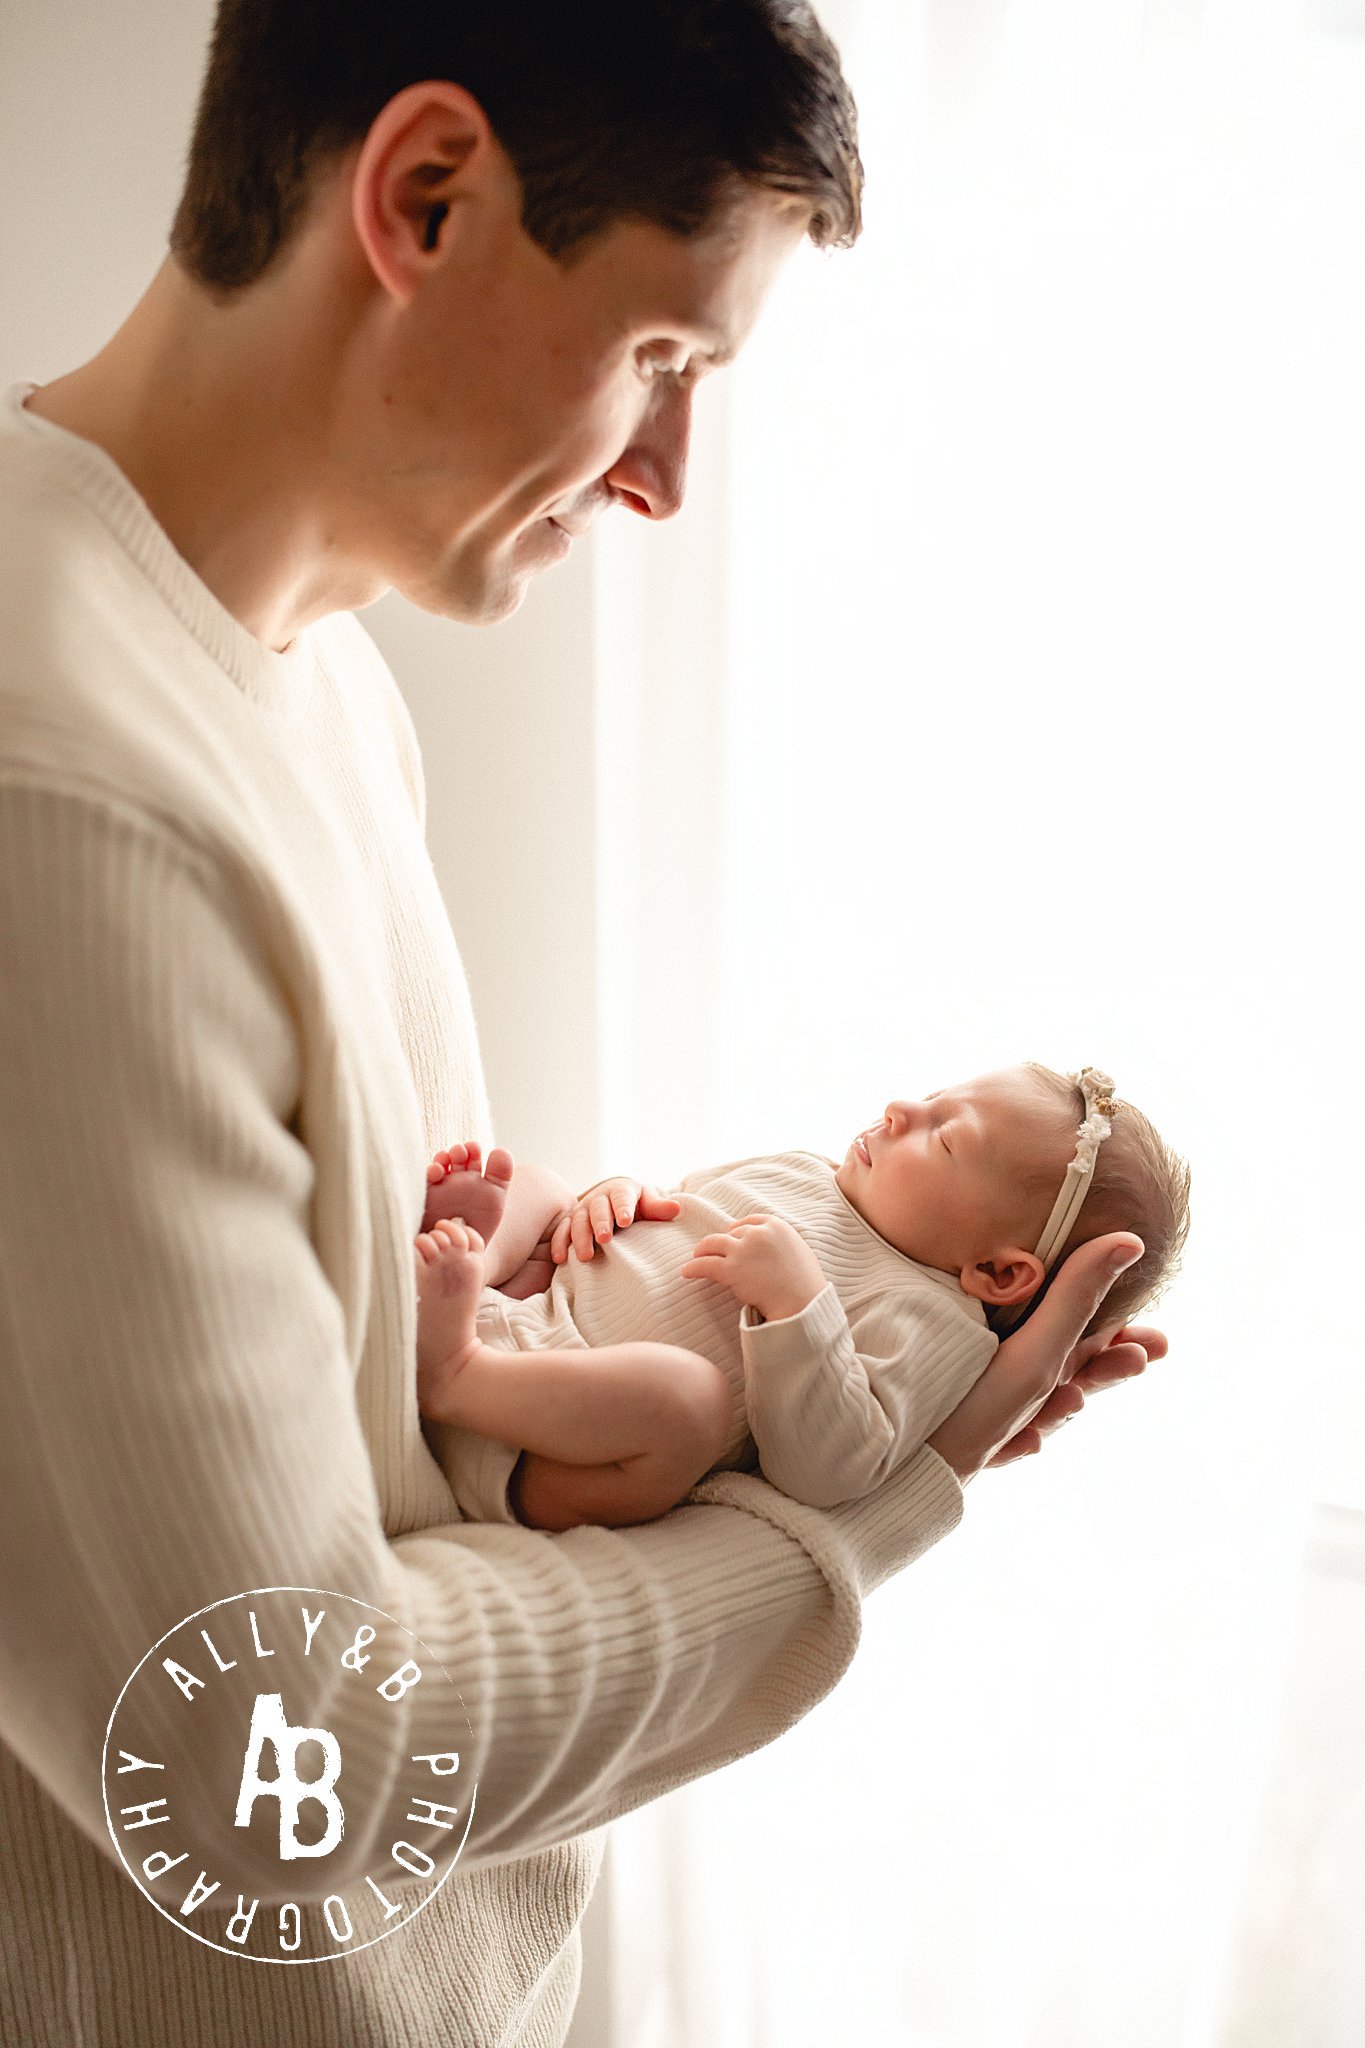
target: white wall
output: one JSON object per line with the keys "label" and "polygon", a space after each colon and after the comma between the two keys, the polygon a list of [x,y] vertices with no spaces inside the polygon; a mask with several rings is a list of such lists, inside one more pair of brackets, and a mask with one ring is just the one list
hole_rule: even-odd
{"label": "white wall", "polygon": [[581,542],[573,560],[543,577],[516,616],[495,629],[466,628],[422,614],[393,594],[362,614],[403,687],[421,737],[428,783],[428,841],[469,977],[499,1138],[517,1152],[544,1159],[581,1186],[599,1171],[595,1037],[596,954],[591,565]]}
{"label": "white wall", "polygon": [[[591,562],[581,546],[574,560],[543,578],[516,619],[493,631],[462,628],[423,616],[392,596],[364,614],[412,706],[428,767],[430,845],[469,974],[499,1135],[516,1150],[543,1157],[579,1182],[592,1177],[597,1157]],[[87,359],[127,314],[165,254],[212,16],[211,0],[70,0],[4,0],[0,10],[0,382],[46,381]]]}

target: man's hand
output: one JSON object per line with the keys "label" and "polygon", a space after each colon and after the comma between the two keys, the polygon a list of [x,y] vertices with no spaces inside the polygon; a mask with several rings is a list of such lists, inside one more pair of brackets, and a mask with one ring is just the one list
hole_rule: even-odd
{"label": "man's hand", "polygon": [[794,1227],[779,1218],[752,1215],[735,1223],[728,1232],[710,1235],[697,1243],[691,1260],[681,1268],[682,1277],[708,1279],[728,1289],[742,1305],[754,1308],[768,1322],[798,1315],[828,1284],[816,1255]]}
{"label": "man's hand", "polygon": [[1062,1380],[1027,1427],[1015,1433],[987,1462],[996,1467],[1041,1450],[1043,1439],[1082,1410],[1086,1396],[1104,1390],[1144,1371],[1148,1361],[1165,1357],[1169,1348],[1165,1333],[1151,1326],[1130,1326],[1084,1339],[1075,1347],[1063,1372]]}
{"label": "man's hand", "polygon": [[1149,1359],[1166,1354],[1166,1338],[1153,1328],[1123,1329],[1082,1340],[1080,1333],[1093,1317],[1116,1278],[1143,1253],[1140,1239],[1122,1232],[1094,1240],[1076,1249],[1060,1268],[1042,1303],[1021,1329],[1001,1344],[987,1369],[927,1442],[966,1481],[988,1465],[1006,1463],[1041,1449],[1043,1437],[1079,1412],[1087,1394],[1141,1373]]}
{"label": "man's hand", "polygon": [[680,1213],[681,1205],[677,1200],[626,1176],[616,1176],[598,1183],[585,1192],[555,1226],[550,1238],[550,1255],[555,1265],[565,1263],[571,1250],[582,1260],[592,1259],[597,1243],[607,1244],[616,1230],[628,1228],[635,1220],[671,1220]]}

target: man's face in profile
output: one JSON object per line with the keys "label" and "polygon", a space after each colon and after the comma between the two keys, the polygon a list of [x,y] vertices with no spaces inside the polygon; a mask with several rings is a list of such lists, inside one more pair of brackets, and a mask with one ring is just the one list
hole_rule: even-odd
{"label": "man's face in profile", "polygon": [[708,370],[733,355],[748,333],[777,271],[805,234],[808,209],[782,195],[747,187],[706,232],[686,239],[634,219],[618,222],[590,240],[568,261],[549,257],[521,228],[517,204],[485,218],[390,322],[381,347],[365,361],[366,388],[343,391],[353,503],[347,511],[366,527],[366,551],[389,583],[425,610],[473,622],[492,622],[517,609],[532,575],[566,556],[576,538],[614,501],[653,519],[671,516],[683,501],[693,385]]}

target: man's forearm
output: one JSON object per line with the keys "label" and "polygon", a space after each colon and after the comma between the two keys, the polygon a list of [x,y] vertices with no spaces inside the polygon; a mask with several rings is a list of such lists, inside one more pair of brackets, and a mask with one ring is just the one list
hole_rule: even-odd
{"label": "man's forearm", "polygon": [[[962,1507],[948,1468],[926,1450],[869,1499],[826,1514],[791,1502],[751,1475],[719,1474],[692,1505],[643,1527],[544,1535],[514,1526],[431,1520],[430,1461],[411,1433],[412,1358],[393,1347],[412,1267],[402,1235],[389,1230],[390,1295],[355,1308],[375,1336],[360,1389],[374,1429],[363,1430],[349,1309],[330,1283],[308,1230],[313,1174],[282,1114],[297,1028],[273,977],[165,827],[69,794],[14,792],[8,815],[0,786],[0,1067],[24,1104],[0,1160],[0,1248],[13,1367],[0,1377],[0,1580],[6,1585],[0,1738],[112,1860],[97,1764],[110,1708],[135,1663],[168,1625],[236,1588],[331,1587],[375,1612],[374,1673],[400,1666],[409,1629],[458,1680],[469,1728],[460,1781],[479,1788],[466,1868],[545,1850],[769,1740],[810,1708],[854,1654],[860,1594],[947,1531]],[[360,1737],[374,1783],[395,1776],[403,1759],[450,1747],[438,1691],[418,1685],[377,1725],[367,1690],[338,1695],[335,1660],[308,1659],[290,1720],[332,1731],[344,1755]],[[186,1848],[229,1889],[316,1900],[375,1869],[376,1835],[357,1820],[325,1863],[281,1867],[262,1830],[214,1831],[212,1802],[185,1818]],[[169,1683],[155,1693],[141,1750],[197,1782],[242,1739],[227,1694],[200,1694],[192,1711]],[[139,1201],[109,1203],[79,1261],[61,1257],[62,1229],[87,1180],[138,1187]],[[542,1225],[555,1178],[528,1169],[513,1229]],[[419,1854],[446,1843],[439,1814],[405,1835]]]}

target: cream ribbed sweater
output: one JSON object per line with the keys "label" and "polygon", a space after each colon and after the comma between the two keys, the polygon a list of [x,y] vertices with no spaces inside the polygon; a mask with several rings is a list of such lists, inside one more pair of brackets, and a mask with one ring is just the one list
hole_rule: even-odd
{"label": "cream ribbed sweater", "polygon": [[[599,1863],[601,1822],[769,1740],[827,1692],[854,1653],[861,1596],[954,1526],[962,1495],[942,1461],[924,1450],[868,1500],[827,1513],[796,1505],[756,1477],[727,1474],[661,1523],[559,1536],[463,1523],[417,1425],[412,1251],[429,1153],[453,1131],[491,1137],[465,983],[423,840],[421,772],[411,727],[386,666],[353,617],[334,616],[276,655],[248,636],[190,570],[105,454],[22,411],[16,391],[0,407],[0,1486],[3,1498],[0,2037],[34,2048],[328,2048],[560,2042],[578,1981],[577,1924]],[[210,1601],[280,1583],[337,1589],[401,1616],[457,1678],[471,1723],[478,1812],[462,1862],[429,1908],[394,1937],[325,1967],[275,1968],[221,1955],[168,1926],[115,1862],[101,1807],[100,1744],[120,1686],[160,1634]],[[291,1896],[320,1897],[361,1873],[372,1845],[349,1834],[325,1865],[294,1870]],[[221,1729],[169,1711],[151,1736],[180,1761]],[[428,1737],[420,1688],[389,1746]],[[372,1743],[361,1764],[377,1773],[399,1761]],[[244,1849],[224,1888],[257,1878]]]}
{"label": "cream ribbed sweater", "polygon": [[[677,1344],[709,1358],[725,1372],[732,1392],[732,1431],[716,1470],[760,1470],[793,1500],[828,1507],[870,1493],[922,1444],[981,1374],[997,1346],[980,1303],[964,1294],[955,1276],[914,1262],[885,1241],[837,1187],[833,1163],[815,1154],[793,1151],[692,1173],[672,1192],[681,1204],[679,1216],[622,1231],[584,1263],[571,1256],[544,1294],[513,1302],[486,1290],[479,1330],[488,1342],[530,1349],[578,1344],[601,1346],[637,1339]],[[812,1247],[830,1284],[799,1315],[767,1323],[739,1310],[729,1292],[714,1283],[681,1277],[697,1241],[752,1213],[779,1217],[793,1225]],[[513,1520],[505,1492],[518,1452],[451,1429],[434,1433],[445,1469],[464,1512],[480,1518]]]}

